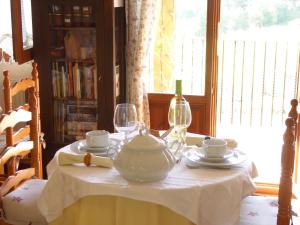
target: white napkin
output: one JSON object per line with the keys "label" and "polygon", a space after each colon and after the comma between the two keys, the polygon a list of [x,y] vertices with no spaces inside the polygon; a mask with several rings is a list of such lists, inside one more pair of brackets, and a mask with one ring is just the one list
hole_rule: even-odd
{"label": "white napkin", "polygon": [[[67,165],[71,165],[75,163],[84,163],[84,159],[85,155],[77,155],[64,152],[60,152],[58,156],[58,164],[62,166]],[[112,159],[111,159],[107,157],[96,156],[92,154],[91,155],[91,159],[90,163],[94,165],[104,167],[111,168],[113,165]]]}
{"label": "white napkin", "polygon": [[187,146],[188,144],[189,146],[192,145],[202,146],[202,143],[204,139],[204,135],[203,137],[199,137],[187,136],[186,139]]}
{"label": "white napkin", "polygon": [[236,140],[232,139],[224,139],[227,143],[227,147],[232,148],[232,149],[237,148],[238,144],[238,142]]}

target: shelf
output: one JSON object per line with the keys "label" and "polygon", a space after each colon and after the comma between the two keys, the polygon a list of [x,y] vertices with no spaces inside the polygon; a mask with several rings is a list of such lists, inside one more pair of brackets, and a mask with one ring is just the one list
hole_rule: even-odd
{"label": "shelf", "polygon": [[93,58],[83,59],[78,59],[74,60],[76,59],[71,60],[66,58],[53,58],[55,57],[51,58],[51,61],[58,62],[64,62],[77,63],[81,63],[85,64],[94,65],[95,63],[94,59]]}
{"label": "shelf", "polygon": [[92,27],[50,27],[51,30],[60,31],[85,31],[92,30],[96,30],[96,27],[94,26],[90,26]]}
{"label": "shelf", "polygon": [[54,101],[60,102],[64,102],[72,104],[78,104],[93,105],[97,105],[97,99],[81,99],[73,97],[67,97],[63,98],[53,97]]}

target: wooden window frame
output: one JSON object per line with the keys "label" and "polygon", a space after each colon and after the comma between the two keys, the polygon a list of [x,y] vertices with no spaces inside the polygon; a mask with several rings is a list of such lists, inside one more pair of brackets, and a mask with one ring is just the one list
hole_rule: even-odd
{"label": "wooden window frame", "polygon": [[33,59],[33,47],[28,49],[24,49],[23,46],[22,25],[21,1],[22,0],[11,0],[11,17],[12,31],[13,45],[14,59],[20,64],[24,63]]}

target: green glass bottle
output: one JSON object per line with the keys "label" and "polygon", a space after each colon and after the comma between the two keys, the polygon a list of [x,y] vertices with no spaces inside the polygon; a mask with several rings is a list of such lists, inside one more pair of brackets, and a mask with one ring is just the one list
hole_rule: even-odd
{"label": "green glass bottle", "polygon": [[170,104],[175,103],[179,104],[178,103],[186,102],[186,99],[183,97],[182,92],[182,80],[176,80],[176,84],[175,95],[172,99]]}
{"label": "green glass bottle", "polygon": [[172,98],[170,103],[168,117],[168,121],[170,126],[174,127],[173,130],[170,135],[169,140],[173,149],[170,151],[174,150],[175,155],[181,154],[180,153],[185,145],[187,128],[190,125],[191,121],[191,112],[189,104],[182,94],[182,81],[180,80],[176,80],[176,89],[174,97]]}
{"label": "green glass bottle", "polygon": [[170,127],[171,126],[178,126],[180,123],[180,113],[178,109],[179,108],[175,105],[184,104],[187,102],[185,98],[183,97],[182,92],[182,80],[176,80],[176,88],[174,97],[171,99],[170,104],[168,118]]}

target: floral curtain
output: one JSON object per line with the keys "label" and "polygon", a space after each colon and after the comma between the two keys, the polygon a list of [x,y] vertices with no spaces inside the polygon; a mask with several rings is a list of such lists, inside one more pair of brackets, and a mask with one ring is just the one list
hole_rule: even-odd
{"label": "floral curtain", "polygon": [[127,0],[126,3],[127,35],[126,63],[127,87],[127,102],[134,103],[136,106],[139,121],[144,123],[148,127],[150,127],[150,118],[148,98],[144,81],[145,73],[147,72],[146,63],[149,51],[153,38],[155,21],[157,13],[156,9],[158,0]]}

